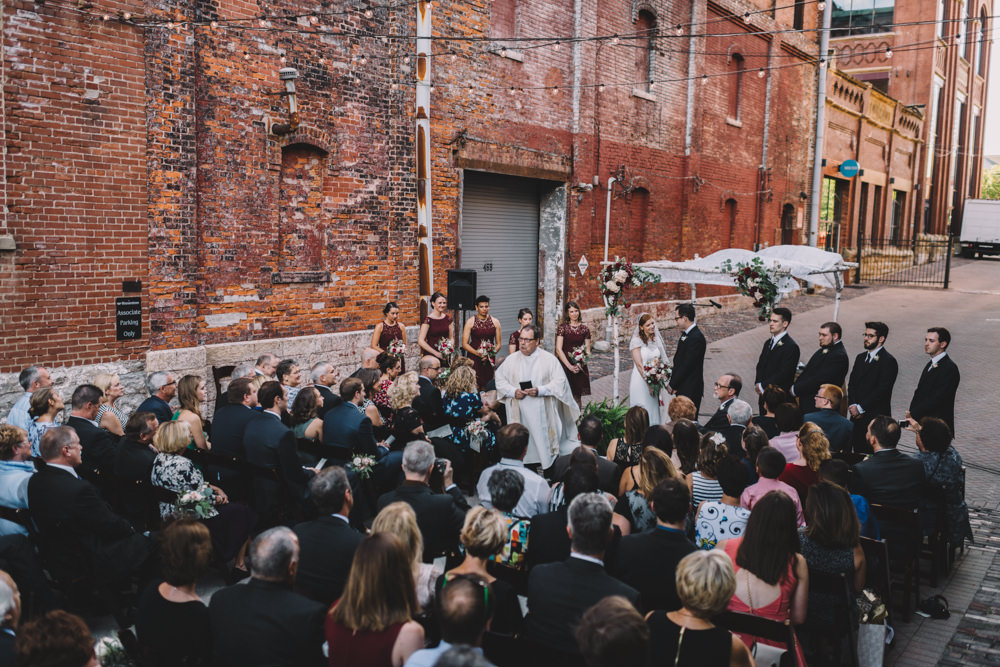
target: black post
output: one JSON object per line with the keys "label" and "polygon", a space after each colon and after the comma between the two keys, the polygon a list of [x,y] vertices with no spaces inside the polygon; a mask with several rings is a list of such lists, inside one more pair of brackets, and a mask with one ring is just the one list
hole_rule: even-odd
{"label": "black post", "polygon": [[948,290],[950,279],[950,270],[951,258],[953,250],[953,234],[949,231],[948,235],[947,248],[945,272],[943,288]]}
{"label": "black post", "polygon": [[859,225],[857,237],[857,266],[855,270],[855,279],[854,281],[857,286],[861,281],[863,244],[864,237]]}

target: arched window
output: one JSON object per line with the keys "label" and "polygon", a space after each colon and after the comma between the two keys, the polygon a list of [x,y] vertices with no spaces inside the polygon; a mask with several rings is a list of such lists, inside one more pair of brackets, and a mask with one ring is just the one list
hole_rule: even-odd
{"label": "arched window", "polygon": [[651,12],[643,10],[638,13],[635,23],[635,32],[637,36],[635,43],[636,48],[635,69],[635,85],[646,91],[650,90],[653,77],[654,41],[656,26],[656,18]]}
{"label": "arched window", "polygon": [[729,96],[728,117],[739,122],[740,118],[742,89],[745,66],[745,62],[743,56],[736,52],[732,52],[729,58],[728,65]]}
{"label": "arched window", "polygon": [[493,38],[502,40],[517,37],[517,0],[492,0],[491,5],[491,33]]}
{"label": "arched window", "polygon": [[782,209],[781,224],[781,243],[784,245],[792,245],[796,243],[795,225],[796,219],[796,214],[795,207],[791,204],[785,204]]}
{"label": "arched window", "polygon": [[725,247],[735,247],[736,225],[737,203],[735,199],[726,199],[724,207],[724,225],[728,225],[728,235],[723,238],[728,238],[728,245]]}
{"label": "arched window", "polygon": [[319,270],[324,268],[324,253],[326,245],[323,209],[326,152],[315,146],[303,143],[297,143],[283,147],[279,186],[280,206],[280,262],[283,270]]}
{"label": "arched window", "polygon": [[646,233],[649,216],[649,192],[643,188],[637,188],[630,194],[627,248],[629,253],[629,257],[640,257],[644,255]]}
{"label": "arched window", "polygon": [[987,15],[984,9],[980,15],[975,47],[976,53],[975,71],[980,75],[985,77],[986,69],[986,61],[985,54],[987,42]]}

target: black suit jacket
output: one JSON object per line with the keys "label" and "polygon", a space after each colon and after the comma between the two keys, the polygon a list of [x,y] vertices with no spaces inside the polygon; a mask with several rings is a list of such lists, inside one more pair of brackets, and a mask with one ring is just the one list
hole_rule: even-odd
{"label": "black suit jacket", "polygon": [[156,395],[152,395],[143,401],[136,410],[136,412],[152,412],[157,418],[160,423],[168,422],[172,420],[173,412],[168,403]]}
{"label": "black suit jacket", "polygon": [[79,437],[82,448],[82,462],[80,473],[90,473],[98,470],[109,474],[113,472],[114,462],[117,450],[115,441],[110,433],[86,419],[71,415],[65,424],[74,429]]}
{"label": "black suit jacket", "polygon": [[316,384],[314,386],[319,392],[323,398],[323,406],[317,411],[317,416],[322,419],[329,410],[341,404],[342,400],[339,395],[335,394],[330,388],[324,385]]}
{"label": "black suit jacket", "polygon": [[814,404],[814,398],[822,384],[832,384],[842,388],[848,371],[849,359],[845,348],[842,342],[838,342],[828,347],[821,347],[814,353],[793,385],[794,392],[804,410],[810,409]]}
{"label": "black suit jacket", "polygon": [[412,404],[419,414],[424,424],[425,432],[429,432],[447,424],[447,419],[444,413],[443,400],[440,390],[434,386],[432,380],[420,375],[419,380],[420,395],[414,399]]}
{"label": "black suit jacket", "polygon": [[707,344],[704,336],[696,324],[689,333],[680,336],[673,362],[673,372],[668,386],[675,390],[677,394],[688,397],[699,407],[704,391],[703,367]]}
{"label": "black suit jacket", "polygon": [[714,431],[719,432],[731,425],[728,419],[727,411],[729,406],[735,398],[724,401],[708,421],[700,429],[701,432]]}
{"label": "black suit jacket", "polygon": [[893,389],[898,373],[898,362],[884,347],[877,353],[878,360],[867,363],[868,351],[863,352],[856,357],[849,379],[847,400],[849,404],[856,404],[860,406],[867,420],[879,415],[892,415],[891,401]]}
{"label": "black suit jacket", "polygon": [[[621,471],[616,464],[597,454],[599,488],[614,495],[618,494]],[[548,475],[553,482],[561,482],[568,469],[572,452],[557,457],[548,471]]]}
{"label": "black suit jacket", "polygon": [[546,563],[561,562],[570,556],[571,542],[566,529],[568,522],[567,513],[568,507],[564,505],[556,511],[536,515],[531,518],[530,546],[526,555],[526,560],[529,570]]}
{"label": "black suit jacket", "polygon": [[132,525],[124,518],[114,513],[101,498],[92,484],[56,467],[46,466],[30,478],[28,485],[28,500],[32,518],[38,530],[40,551],[46,566],[57,579],[78,578],[81,574],[93,576],[96,582],[122,581],[142,566],[151,554],[153,541],[135,532]]}
{"label": "black suit jacket", "polygon": [[797,343],[786,333],[778,342],[777,346],[772,350],[771,345],[772,339],[768,338],[764,343],[757,362],[754,383],[766,388],[770,383],[789,391],[793,383],[800,353]]}
{"label": "black suit jacket", "polygon": [[872,456],[856,465],[852,476],[851,487],[852,492],[862,495],[871,503],[912,508],[917,506],[925,487],[925,474],[922,462],[893,448],[876,452]]}
{"label": "black suit jacket", "polygon": [[829,448],[830,452],[850,451],[854,427],[851,421],[843,417],[837,412],[832,409],[820,409],[804,415],[803,422],[813,422],[822,429],[829,442]]}
{"label": "black suit jacket", "polygon": [[341,594],[349,574],[355,552],[363,536],[338,517],[324,516],[314,520],[298,524],[293,530],[299,538],[300,556],[294,589],[298,593],[329,607]]}
{"label": "black suit jacket", "polygon": [[424,543],[424,561],[427,562],[457,545],[459,534],[463,526],[466,512],[470,509],[467,500],[457,487],[453,487],[448,493],[436,494],[424,483],[405,481],[401,486],[379,497],[376,507],[380,510],[392,502],[402,501],[408,503],[414,510]]}
{"label": "black suit jacket", "polygon": [[244,437],[244,444],[247,462],[261,467],[276,470],[283,484],[258,476],[253,479],[254,507],[260,515],[267,517],[280,509],[290,510],[295,512],[305,497],[305,488],[310,478],[300,462],[294,433],[273,413],[261,412],[247,426]]}
{"label": "black suit jacket", "polygon": [[576,626],[584,611],[605,597],[616,595],[625,596],[634,606],[639,604],[639,592],[608,574],[602,566],[577,558],[571,557],[562,562],[539,565],[530,572],[528,587],[528,603],[529,611],[524,623],[523,636],[528,640],[542,646],[571,654],[579,654],[578,645],[573,635]]}
{"label": "black suit jacket", "polygon": [[252,579],[247,584],[230,586],[214,592],[209,605],[209,611],[213,648],[213,664],[217,667],[320,667],[327,663],[321,652],[324,639],[323,625],[328,607],[295,593],[286,585]]}
{"label": "black suit jacket", "polygon": [[332,452],[330,458],[338,460],[345,460],[355,454],[377,455],[377,447],[372,422],[357,406],[349,402],[344,402],[327,411],[323,419],[323,446],[338,448]]}
{"label": "black suit jacket", "polygon": [[213,419],[212,436],[212,452],[240,459],[246,458],[243,440],[248,424],[262,413],[242,404],[227,404],[216,412]]}
{"label": "black suit jacket", "polygon": [[747,426],[735,424],[728,424],[723,428],[717,430],[725,437],[728,453],[738,459],[742,459],[746,456],[746,452],[743,446],[743,435]]}
{"label": "black suit jacket", "polygon": [[119,492],[116,496],[115,508],[135,526],[145,527],[152,518],[158,516],[158,507],[151,489],[150,475],[157,453],[147,444],[141,443],[126,436],[120,440],[114,462],[114,476],[119,486]]}
{"label": "black suit jacket", "polygon": [[680,559],[698,549],[682,532],[657,528],[650,531],[623,537],[620,542],[612,571],[613,576],[639,591],[645,610],[676,610],[682,606],[677,595],[675,571]]}
{"label": "black suit jacket", "polygon": [[953,436],[955,432],[954,421],[954,409],[955,399],[960,380],[960,375],[957,365],[951,360],[950,355],[945,355],[935,368],[930,361],[921,372],[920,378],[909,407],[910,416],[917,420],[925,416],[937,417],[945,421],[951,429]]}

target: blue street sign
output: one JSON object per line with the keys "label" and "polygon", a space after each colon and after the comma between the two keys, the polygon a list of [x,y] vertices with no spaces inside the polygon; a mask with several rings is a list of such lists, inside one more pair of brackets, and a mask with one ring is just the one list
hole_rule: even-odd
{"label": "blue street sign", "polygon": [[848,178],[852,178],[858,174],[860,167],[859,163],[855,160],[852,159],[842,162],[839,168],[839,172],[844,176]]}

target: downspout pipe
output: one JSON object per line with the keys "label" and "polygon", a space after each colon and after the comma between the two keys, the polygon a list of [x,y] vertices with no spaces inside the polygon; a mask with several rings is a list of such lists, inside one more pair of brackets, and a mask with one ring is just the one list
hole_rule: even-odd
{"label": "downspout pipe", "polygon": [[819,55],[820,60],[818,69],[816,103],[816,125],[815,130],[813,175],[810,202],[809,230],[808,245],[816,247],[818,239],[818,229],[821,200],[822,176],[822,160],[825,125],[825,108],[827,75],[830,65],[828,55],[832,8],[832,2],[826,2],[823,14],[823,26],[821,32]]}
{"label": "downspout pipe", "polygon": [[[612,175],[608,181],[604,242],[604,248],[602,269],[608,265],[609,240],[610,228],[610,218],[613,188],[616,178]],[[608,316],[606,328],[606,338],[610,345],[612,341],[612,318]]]}

